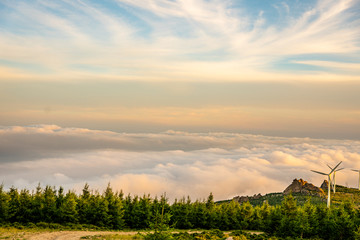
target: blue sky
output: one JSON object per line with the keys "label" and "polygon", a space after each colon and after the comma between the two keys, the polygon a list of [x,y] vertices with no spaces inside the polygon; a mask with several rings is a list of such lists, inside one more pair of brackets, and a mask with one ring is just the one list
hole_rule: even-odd
{"label": "blue sky", "polygon": [[323,0],[318,1],[214,1],[194,0],[190,1],[108,1],[1,1],[0,6],[0,21],[2,55],[0,61],[3,75],[10,79],[29,79],[84,80],[90,77],[94,79],[169,81],[173,80],[188,81],[242,81],[278,79],[285,80],[296,80],[313,78],[323,80],[358,79],[359,71],[359,40],[358,19],[359,2],[346,0],[340,1]]}

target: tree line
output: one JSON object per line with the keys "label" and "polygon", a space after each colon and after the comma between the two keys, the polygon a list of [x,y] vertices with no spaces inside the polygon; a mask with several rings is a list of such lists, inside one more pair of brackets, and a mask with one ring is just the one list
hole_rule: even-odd
{"label": "tree line", "polygon": [[338,206],[333,206],[329,209],[323,204],[311,204],[310,199],[302,206],[297,205],[296,200],[292,195],[287,196],[280,205],[270,206],[265,200],[262,205],[253,206],[248,202],[240,204],[234,201],[218,204],[214,202],[212,193],[206,199],[193,201],[189,197],[177,199],[171,205],[165,195],[153,198],[149,195],[138,196],[124,195],[122,191],[114,192],[109,184],[104,192],[93,191],[89,189],[89,185],[85,184],[81,194],[70,191],[65,193],[62,187],[57,188],[49,186],[43,188],[39,186],[32,192],[26,189],[19,190],[13,187],[6,191],[0,185],[0,224],[20,224],[24,226],[41,223],[51,223],[64,225],[75,224],[81,224],[110,229],[156,229],[164,225],[178,229],[260,230],[274,236],[285,237],[295,237],[308,238],[319,237],[325,239],[352,239],[357,236],[360,223],[360,209],[350,202],[346,202]]}

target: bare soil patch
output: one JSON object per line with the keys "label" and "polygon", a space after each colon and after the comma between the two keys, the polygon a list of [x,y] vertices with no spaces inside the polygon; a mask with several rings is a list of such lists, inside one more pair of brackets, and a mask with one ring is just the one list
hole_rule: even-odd
{"label": "bare soil patch", "polygon": [[110,235],[114,234],[121,235],[135,235],[138,233],[136,232],[129,232],[95,231],[97,232],[91,231],[65,231],[43,232],[39,232],[17,231],[12,231],[10,232],[5,232],[1,233],[0,238],[1,239],[6,239],[29,240],[78,240],[82,237],[88,236],[103,235]]}

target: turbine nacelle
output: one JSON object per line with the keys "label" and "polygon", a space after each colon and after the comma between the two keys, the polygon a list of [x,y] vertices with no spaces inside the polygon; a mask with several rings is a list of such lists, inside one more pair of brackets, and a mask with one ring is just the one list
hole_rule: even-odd
{"label": "turbine nacelle", "polygon": [[331,169],[330,173],[325,173],[313,170],[311,170],[311,171],[319,174],[328,176],[332,174],[333,172],[342,170],[345,168],[343,168],[336,170],[336,168],[343,162],[341,161],[333,168],[331,168],[328,164],[327,166]]}
{"label": "turbine nacelle", "polygon": [[[330,205],[330,194],[331,188],[330,190],[331,184],[331,174],[334,173],[334,175],[336,170],[342,162],[341,160],[334,168],[331,168],[328,164],[328,167],[332,170],[328,173],[324,173],[319,171],[311,170],[311,171],[316,173],[319,174],[323,175],[328,176],[328,193],[327,206],[329,209]],[[337,170],[338,171],[342,170],[344,168]],[[360,175],[360,170],[359,173]]]}
{"label": "turbine nacelle", "polygon": [[[332,185],[333,191],[335,194],[336,190],[336,172],[343,170],[345,168],[339,168],[341,169],[334,170],[333,175],[333,177],[330,185]],[[333,169],[328,163],[327,165],[332,171]]]}

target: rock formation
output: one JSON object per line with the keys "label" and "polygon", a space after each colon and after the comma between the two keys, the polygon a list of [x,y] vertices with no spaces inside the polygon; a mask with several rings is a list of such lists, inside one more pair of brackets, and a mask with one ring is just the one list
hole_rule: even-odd
{"label": "rock formation", "polygon": [[295,193],[300,193],[308,195],[318,196],[321,197],[325,196],[324,190],[322,188],[317,187],[312,184],[307,182],[302,179],[294,179],[293,181],[283,192],[286,196],[286,194]]}
{"label": "rock formation", "polygon": [[[326,197],[328,183],[325,179],[320,188],[315,186],[312,184],[307,182],[302,179],[294,179],[292,183],[284,190],[282,194],[285,195],[292,193],[300,193],[304,195],[323,197]],[[263,196],[259,193],[252,196],[237,196],[233,198],[233,200],[238,202],[241,204],[250,201],[260,199],[263,197],[267,198],[265,197],[269,194],[267,194]],[[277,193],[280,194],[281,196],[281,193]]]}
{"label": "rock formation", "polygon": [[258,194],[256,194],[252,196],[237,196],[233,198],[233,200],[239,202],[240,204],[248,201],[253,200],[259,199],[263,196],[260,193]]}
{"label": "rock formation", "polygon": [[328,187],[328,182],[329,181],[325,180],[324,181],[320,187],[324,192],[327,191]]}

